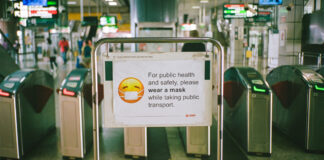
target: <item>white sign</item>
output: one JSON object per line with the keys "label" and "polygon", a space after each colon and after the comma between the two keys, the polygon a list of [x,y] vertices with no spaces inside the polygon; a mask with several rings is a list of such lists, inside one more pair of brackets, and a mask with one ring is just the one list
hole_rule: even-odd
{"label": "white sign", "polygon": [[[110,54],[110,59],[104,61],[104,63],[112,63],[113,72],[112,74],[113,80],[104,82],[105,96],[110,89],[112,93],[112,99],[105,98],[105,107],[111,107],[113,126],[121,127],[126,126],[206,126],[211,125],[212,86],[211,83],[211,55],[206,56],[206,53],[191,53],[151,54],[147,53],[117,54]],[[109,74],[106,70],[106,74]]]}

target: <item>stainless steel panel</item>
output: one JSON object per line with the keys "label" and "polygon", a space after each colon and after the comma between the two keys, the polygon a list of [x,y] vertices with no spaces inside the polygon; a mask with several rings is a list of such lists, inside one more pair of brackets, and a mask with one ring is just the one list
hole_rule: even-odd
{"label": "stainless steel panel", "polygon": [[187,153],[190,154],[209,155],[210,155],[209,149],[210,145],[209,146],[210,141],[209,136],[210,132],[209,127],[203,126],[199,126],[197,127],[186,127],[186,143]]}
{"label": "stainless steel panel", "polygon": [[271,139],[271,129],[270,123],[271,125],[270,116],[271,109],[270,104],[270,97],[269,95],[252,93],[250,98],[249,117],[249,137],[248,148],[248,152],[263,153],[271,153],[271,145],[270,147]]}
{"label": "stainless steel panel", "polygon": [[248,91],[244,90],[241,96],[234,107],[230,108],[226,101],[224,104],[225,104],[224,110],[225,112],[224,118],[225,122],[225,126],[230,132],[233,137],[242,145],[244,149],[248,150],[248,108],[247,110],[248,104]]}
{"label": "stainless steel panel", "polygon": [[61,114],[60,112],[61,126],[61,140],[62,154],[65,156],[79,157],[81,158],[83,157],[83,153],[82,134],[83,134],[81,116],[81,107],[79,103],[79,99],[75,97],[61,96],[60,97],[60,107]]}
{"label": "stainless steel panel", "polygon": [[[91,150],[91,144],[93,141],[93,128],[92,113],[92,109],[90,104],[86,102],[86,101],[83,97],[81,101],[82,105],[82,113],[83,119],[82,117],[83,129],[83,134],[84,132],[83,141],[83,148],[84,155],[89,151]],[[80,96],[82,97],[84,96]]]}
{"label": "stainless steel panel", "polygon": [[17,159],[19,158],[18,143],[18,136],[16,111],[14,103],[14,99],[10,98],[8,98],[0,97],[0,118],[1,116],[0,123],[0,157],[16,158]]}
{"label": "stainless steel panel", "polygon": [[324,109],[324,94],[322,93],[315,93],[313,92],[310,97],[311,97],[310,107],[309,111],[310,111],[309,123],[309,127],[308,148],[306,149],[311,150],[316,150],[314,151],[324,150],[324,144],[323,146],[324,138],[324,126],[323,128],[324,120],[324,115],[323,117]]}
{"label": "stainless steel panel", "polygon": [[[304,149],[312,151],[323,151],[324,147],[323,143],[324,139],[323,133],[324,129],[323,125],[324,121],[323,115],[324,111],[324,102],[323,100],[324,96],[322,92],[314,90],[312,79],[315,78],[321,78],[310,68],[303,66],[282,66],[271,71],[267,78],[268,82],[276,93],[274,97],[274,106],[273,110],[274,112],[273,121],[275,126],[279,128],[279,130],[288,135],[290,139],[301,145]],[[291,87],[285,87],[289,85]]]}
{"label": "stainless steel panel", "polygon": [[147,128],[139,127],[136,127],[132,128],[124,128],[124,146],[125,154],[128,155],[142,156],[146,157],[147,155]]}

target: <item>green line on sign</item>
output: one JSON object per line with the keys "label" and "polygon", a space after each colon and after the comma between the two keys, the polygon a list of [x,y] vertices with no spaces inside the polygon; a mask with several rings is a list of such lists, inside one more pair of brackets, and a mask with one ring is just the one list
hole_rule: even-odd
{"label": "green line on sign", "polygon": [[205,61],[205,80],[210,80],[210,61],[208,60],[209,61]]}
{"label": "green line on sign", "polygon": [[113,66],[112,61],[106,61],[105,64],[105,77],[106,81],[112,81],[113,79]]}
{"label": "green line on sign", "polygon": [[324,91],[324,88],[322,87],[317,86],[319,85],[315,85],[315,89],[317,90]]}
{"label": "green line on sign", "polygon": [[253,88],[254,91],[259,92],[266,92],[266,90],[264,89],[257,88],[255,85]]}

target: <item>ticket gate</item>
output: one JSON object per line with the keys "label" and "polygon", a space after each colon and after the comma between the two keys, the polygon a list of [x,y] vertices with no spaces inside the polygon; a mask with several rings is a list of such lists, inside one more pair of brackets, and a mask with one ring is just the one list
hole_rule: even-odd
{"label": "ticket gate", "polygon": [[89,152],[93,139],[92,128],[93,130],[92,113],[91,88],[91,75],[89,69],[76,69],[71,71],[62,83],[61,87],[59,91],[59,101],[60,119],[60,123],[61,128],[60,130],[61,148],[62,156],[67,157],[84,158],[85,154]]}
{"label": "ticket gate", "polygon": [[210,126],[197,126],[199,127],[193,126],[195,127],[180,127],[180,133],[185,145],[187,154],[191,155],[200,156],[210,156],[210,146],[211,148],[210,141]]}
{"label": "ticket gate", "polygon": [[304,147],[308,151],[324,151],[324,126],[323,128],[324,118],[323,116],[324,112],[324,78],[319,74],[315,72],[312,68],[308,68],[304,66],[281,66],[271,71],[267,76],[267,80],[276,96],[274,96],[273,122],[276,127],[294,141]]}
{"label": "ticket gate", "polygon": [[253,68],[247,67],[230,67],[224,74],[224,122],[224,126],[242,147],[249,153],[267,155],[271,155],[272,151],[272,93],[267,83],[263,79],[261,74]]}
{"label": "ticket gate", "polygon": [[54,81],[52,76],[46,72],[41,70],[19,70],[7,76],[0,85],[0,157],[19,159],[29,151],[45,136],[51,131],[55,129],[55,109],[53,89],[54,85]]}

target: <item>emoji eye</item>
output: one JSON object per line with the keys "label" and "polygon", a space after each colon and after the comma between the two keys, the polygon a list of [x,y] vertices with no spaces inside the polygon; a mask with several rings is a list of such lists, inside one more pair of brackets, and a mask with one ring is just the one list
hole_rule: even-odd
{"label": "emoji eye", "polygon": [[124,86],[124,87],[121,88],[123,89],[128,88],[128,86]]}
{"label": "emoji eye", "polygon": [[134,86],[134,88],[140,89],[140,87],[138,86]]}

